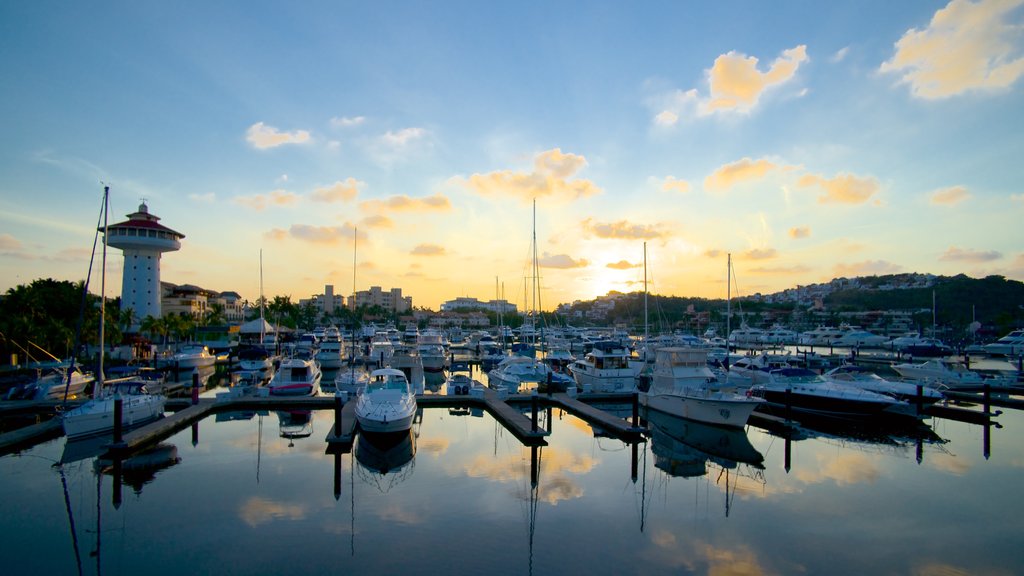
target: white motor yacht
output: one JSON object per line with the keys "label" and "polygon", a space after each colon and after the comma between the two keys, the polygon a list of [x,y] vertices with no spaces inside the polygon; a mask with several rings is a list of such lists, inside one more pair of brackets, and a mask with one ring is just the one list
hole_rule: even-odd
{"label": "white motor yacht", "polygon": [[270,395],[315,395],[319,392],[322,373],[319,366],[315,360],[297,357],[293,357],[283,361],[268,386]]}
{"label": "white motor yacht", "polygon": [[216,358],[205,345],[191,344],[181,347],[171,358],[175,370],[183,371],[192,369],[212,366],[215,364]]}
{"label": "white motor yacht", "polygon": [[903,378],[933,387],[962,388],[982,387],[985,383],[985,379],[979,373],[969,370],[962,362],[943,359],[931,359],[921,363],[904,363],[893,365],[893,369]]}
{"label": "white motor yacht", "polygon": [[675,416],[723,426],[743,427],[754,409],[766,401],[738,393],[731,389],[723,389],[706,363],[707,353],[706,349],[672,347],[659,349],[656,354],[650,390],[640,393],[639,402],[649,408]]}
{"label": "white motor yacht", "polygon": [[915,417],[916,411],[910,404],[891,397],[826,379],[813,371],[802,368],[782,368],[771,371],[767,382],[753,386],[750,391],[753,396],[764,398],[768,403],[766,407],[778,412],[788,410],[813,416],[848,419],[859,419],[884,416]]}
{"label": "white motor yacht", "polygon": [[[844,384],[887,395],[900,400],[905,400],[912,403],[918,401],[918,385],[914,383],[888,380],[879,376],[867,368],[851,364],[843,364],[825,373],[825,377]],[[932,404],[944,398],[940,392],[927,386],[921,386],[920,401],[922,405]]]}
{"label": "white motor yacht", "polygon": [[593,348],[582,359],[578,359],[569,366],[579,389],[583,392],[631,392],[637,390],[637,378],[643,367],[643,361],[634,360],[628,348],[615,341],[598,341],[593,344]]}
{"label": "white motor yacht", "polygon": [[995,356],[1012,356],[1024,354],[1024,329],[1012,331],[995,342],[987,344],[982,347],[983,351],[987,354]]}
{"label": "white motor yacht", "polygon": [[358,395],[355,413],[361,430],[380,433],[406,431],[410,429],[417,410],[416,397],[404,372],[391,368],[385,368],[372,371],[365,389]]}

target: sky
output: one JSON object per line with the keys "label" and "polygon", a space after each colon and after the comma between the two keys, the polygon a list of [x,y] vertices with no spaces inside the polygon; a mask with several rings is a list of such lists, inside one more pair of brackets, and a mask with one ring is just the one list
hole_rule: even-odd
{"label": "sky", "polygon": [[[180,251],[163,255],[161,280],[259,297],[261,252],[264,294],[308,298],[330,284],[344,295],[373,286],[402,288],[415,305],[433,309],[453,297],[504,298],[530,308],[535,234],[541,308],[644,287],[657,294],[725,298],[728,254],[732,255],[735,294],[768,293],[834,278],[910,272],[1024,279],[1024,80],[1024,0],[772,2],[539,2],[314,2],[39,2],[0,2],[0,122],[0,291],[42,278],[80,280],[86,276],[104,185],[110,186],[110,222],[121,221],[144,201],[163,224],[185,235]],[[107,295],[118,295],[123,257],[112,248],[106,272]]]}

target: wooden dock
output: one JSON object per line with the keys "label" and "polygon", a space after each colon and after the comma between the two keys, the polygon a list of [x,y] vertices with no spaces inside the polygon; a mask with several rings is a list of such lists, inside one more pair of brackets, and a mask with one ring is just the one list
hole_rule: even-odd
{"label": "wooden dock", "polygon": [[[550,432],[534,425],[535,420],[528,411],[524,413],[522,404],[535,404],[538,408],[557,407],[626,442],[632,443],[640,440],[646,432],[645,428],[591,404],[605,402],[625,404],[634,402],[634,394],[587,394],[573,398],[564,393],[523,394],[504,397],[488,388],[482,394],[457,396],[437,395],[419,395],[416,400],[421,408],[438,407],[482,408],[526,446],[544,446]],[[299,397],[274,397],[242,396],[233,398],[201,398],[196,405],[188,398],[167,399],[166,409],[173,414],[124,433],[115,451],[134,451],[157,442],[213,413],[247,410],[271,410],[278,409],[323,410],[335,408],[337,399],[333,396]],[[1024,409],[1024,400],[993,394],[986,399],[983,394],[956,392],[949,395],[959,401],[968,401],[983,407],[978,409],[944,405],[935,405],[923,408],[924,415],[984,425],[991,424],[999,412],[990,410],[990,405]],[[15,451],[62,434],[59,416],[0,435],[0,453]],[[350,399],[341,406],[341,426],[337,435],[333,424],[325,439],[329,452],[349,452],[356,433],[355,402]],[[4,402],[0,407],[0,413],[12,414],[53,413],[59,408],[57,402]],[[778,417],[755,412],[750,419],[750,424],[769,430],[786,428],[800,421],[797,415],[791,424]]]}
{"label": "wooden dock", "polygon": [[159,419],[151,423],[124,433],[122,443],[110,445],[112,451],[131,452],[154,443],[206,417],[217,407],[217,403],[211,399],[201,399],[198,404],[190,406],[171,415]]}
{"label": "wooden dock", "polygon": [[[583,402],[577,398],[573,398],[565,393],[557,393],[549,395],[537,395],[546,404],[556,406],[587,422],[598,426],[605,431],[624,441],[633,442],[639,441],[647,429],[639,425],[639,419],[640,409],[638,405],[634,408],[637,414],[638,422],[636,426],[631,422]],[[631,402],[636,402],[635,394],[622,395]]]}

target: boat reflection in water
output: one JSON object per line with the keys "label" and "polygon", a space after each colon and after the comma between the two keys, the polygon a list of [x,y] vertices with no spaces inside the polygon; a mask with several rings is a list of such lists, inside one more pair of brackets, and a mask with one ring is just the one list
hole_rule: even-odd
{"label": "boat reflection in water", "polygon": [[276,411],[280,421],[279,426],[279,436],[290,440],[289,447],[293,447],[295,439],[307,438],[312,435],[313,429],[312,420],[312,411],[308,410],[293,410],[289,411]]}
{"label": "boat reflection in water", "polygon": [[750,478],[762,486],[765,482],[764,475],[763,456],[750,442],[744,430],[736,427],[721,427],[674,416],[655,410],[645,410],[644,415],[651,432],[651,450],[655,459],[655,467],[674,477],[694,478],[708,476],[709,466],[720,470],[714,482],[723,482],[726,499],[724,513],[728,516],[738,481],[737,475]]}
{"label": "boat reflection in water", "polygon": [[375,485],[383,492],[387,492],[396,485],[412,475],[414,467],[414,457],[416,449],[416,435],[412,428],[402,432],[378,433],[360,431],[354,449],[355,460],[359,465],[359,475],[367,483]]}
{"label": "boat reflection in water", "polygon": [[[120,480],[122,484],[133,488],[136,495],[140,494],[144,486],[154,481],[158,473],[181,462],[177,448],[174,444],[164,443],[159,443],[133,455],[120,462]],[[117,463],[111,458],[102,457],[97,459],[95,465],[98,471],[104,474],[112,476],[117,482]]]}
{"label": "boat reflection in water", "polygon": [[[788,473],[791,469],[792,455],[792,443],[811,439],[838,445],[845,449],[856,449],[877,452],[890,452],[906,456],[912,449],[916,453],[915,458],[918,464],[922,464],[926,446],[934,446],[941,452],[946,451],[940,447],[947,442],[928,425],[919,420],[851,420],[818,416],[802,415],[799,423],[769,427],[767,433],[785,440],[784,453],[784,468]],[[989,427],[983,427],[987,437]]]}

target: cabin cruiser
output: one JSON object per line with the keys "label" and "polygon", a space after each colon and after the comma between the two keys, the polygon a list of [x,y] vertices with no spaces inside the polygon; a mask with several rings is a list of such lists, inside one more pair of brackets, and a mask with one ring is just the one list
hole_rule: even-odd
{"label": "cabin cruiser", "polygon": [[887,380],[866,368],[852,364],[843,364],[825,373],[826,378],[848,385],[890,396],[898,400],[903,400],[913,403],[920,401],[921,405],[930,405],[944,398],[943,394],[936,390],[927,386],[919,386],[913,383]]}
{"label": "cabin cruiser", "polygon": [[196,368],[208,367],[215,365],[216,357],[209,350],[207,346],[203,345],[192,344],[181,347],[178,352],[171,357],[171,361],[175,370],[190,370]]}
{"label": "cabin cruiser", "polygon": [[416,397],[404,372],[393,368],[383,368],[372,371],[365,389],[358,395],[356,407],[356,417],[361,430],[368,432],[384,433],[389,432],[401,432],[410,430],[417,410]]}
{"label": "cabin cruiser", "polygon": [[995,342],[984,345],[981,349],[987,354],[997,356],[1011,356],[1024,354],[1024,329],[1020,329],[1012,331]]}
{"label": "cabin cruiser", "polygon": [[268,350],[260,346],[244,346],[237,351],[237,368],[236,373],[238,380],[262,383],[269,381],[274,375],[274,361]]}
{"label": "cabin cruiser", "polygon": [[354,398],[364,389],[369,380],[369,373],[363,368],[353,365],[339,370],[335,377],[334,384],[335,390],[346,393],[350,397]]}
{"label": "cabin cruiser", "polygon": [[741,327],[730,332],[727,339],[729,345],[734,347],[751,348],[761,347],[764,343],[764,330],[757,328],[752,328],[744,324]]}
{"label": "cabin cruiser", "polygon": [[319,345],[314,355],[315,360],[319,363],[322,369],[333,370],[341,368],[346,362],[344,355],[344,344],[339,334],[334,338],[325,338]]}
{"label": "cabin cruiser", "polygon": [[910,332],[890,340],[887,345],[891,349],[911,356],[928,357],[937,357],[952,355],[952,349],[936,338],[928,337],[922,337],[918,332]]}
{"label": "cabin cruiser", "polygon": [[885,336],[875,334],[869,331],[854,328],[847,331],[838,339],[832,342],[831,345],[839,347],[851,347],[878,348],[883,347],[888,343],[889,339]]}
{"label": "cabin cruiser", "polygon": [[987,382],[980,373],[969,370],[962,362],[942,359],[931,359],[921,363],[904,363],[893,365],[893,369],[903,378],[933,387],[944,386],[948,388],[979,388]]}
{"label": "cabin cruiser", "polygon": [[644,363],[633,358],[628,348],[616,341],[606,340],[594,342],[592,349],[581,358],[569,365],[578,388],[583,392],[634,392],[637,388],[637,380]]}
{"label": "cabin cruiser", "polygon": [[707,350],[696,348],[669,347],[659,349],[656,354],[650,389],[646,392],[640,392],[639,402],[646,407],[675,416],[723,426],[744,427],[750,415],[757,406],[764,403],[764,399],[751,397],[722,387],[706,362]]}
{"label": "cabin cruiser", "polygon": [[727,381],[731,385],[743,388],[756,384],[765,383],[768,379],[768,373],[772,370],[790,366],[789,357],[763,354],[753,356],[745,356],[730,362],[728,368]]}
{"label": "cabin cruiser", "polygon": [[789,410],[814,416],[849,419],[859,419],[884,416],[905,417],[916,417],[915,407],[886,395],[880,394],[827,379],[810,370],[802,368],[782,368],[770,371],[766,382],[752,386],[749,393],[753,396],[763,398],[767,401],[765,408],[770,411],[784,413]]}
{"label": "cabin cruiser", "polygon": [[[555,381],[555,376],[550,367],[539,360],[524,356],[513,355],[507,357],[488,373],[488,382],[492,388],[507,390],[510,394],[523,393]],[[563,374],[557,379],[561,386],[566,386],[567,382]],[[571,386],[576,386],[574,381]]]}
{"label": "cabin cruiser", "polygon": [[60,366],[55,368],[37,371],[35,379],[11,388],[8,392],[6,399],[10,400],[23,398],[37,400],[55,400],[74,399],[83,395],[87,387],[95,382],[95,377],[89,373],[83,373],[77,366],[70,370],[70,379],[68,366]]}
{"label": "cabin cruiser", "polygon": [[283,361],[268,385],[270,395],[303,395],[308,396],[319,393],[322,374],[319,366],[314,359],[293,357]]}
{"label": "cabin cruiser", "polygon": [[798,339],[798,344],[802,345],[819,346],[825,346],[832,345],[844,335],[848,331],[846,327],[837,328],[822,325],[818,325],[815,329],[801,333]]}

